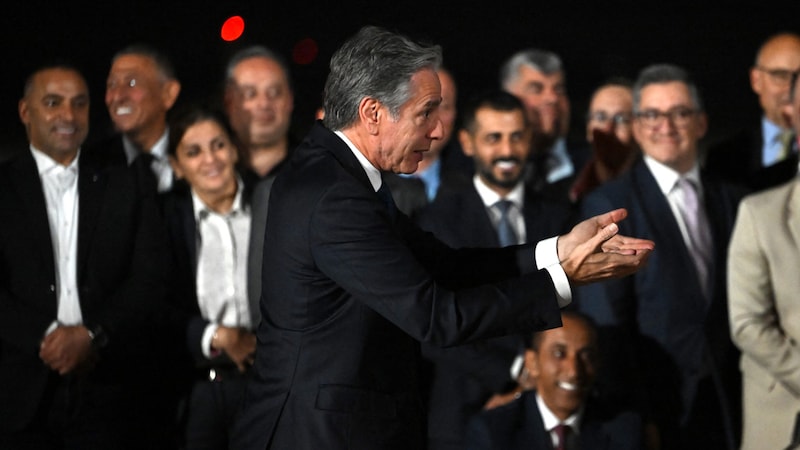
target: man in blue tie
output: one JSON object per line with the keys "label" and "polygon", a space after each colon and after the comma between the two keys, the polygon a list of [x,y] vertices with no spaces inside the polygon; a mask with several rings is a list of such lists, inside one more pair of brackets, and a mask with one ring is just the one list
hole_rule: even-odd
{"label": "man in blue tie", "polygon": [[[538,241],[551,235],[561,233],[568,229],[569,206],[544,201],[539,194],[526,187],[523,177],[530,147],[531,131],[522,102],[513,95],[497,89],[478,94],[468,103],[462,114],[463,124],[457,135],[465,154],[473,159],[476,172],[470,183],[457,190],[440,197],[420,213],[419,224],[452,247],[500,247]],[[504,394],[517,387],[517,374],[511,372],[514,359],[524,348],[522,336],[509,336],[475,344],[444,349],[433,345],[423,345],[423,350],[433,369],[430,381],[429,426],[429,448],[433,450],[463,448],[463,433],[466,420],[481,409],[494,394]]]}

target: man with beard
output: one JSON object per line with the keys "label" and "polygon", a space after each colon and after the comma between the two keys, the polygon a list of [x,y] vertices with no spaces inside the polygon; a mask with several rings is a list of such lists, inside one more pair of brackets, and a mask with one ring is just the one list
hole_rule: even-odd
{"label": "man with beard", "polygon": [[[419,215],[419,224],[451,247],[499,247],[537,241],[567,229],[568,213],[567,207],[543,201],[540,196],[527,189],[523,179],[525,165],[530,149],[531,133],[523,105],[516,97],[504,91],[494,90],[477,95],[464,110],[463,125],[457,136],[465,153],[473,159],[476,173],[471,183],[447,195],[439,197]],[[522,336],[510,336],[447,349],[423,344],[423,352],[432,365],[429,410],[429,447],[433,450],[463,448],[463,431],[468,418],[479,412],[493,395],[509,392],[517,387],[516,378],[511,369],[516,356],[522,352],[524,345]]]}

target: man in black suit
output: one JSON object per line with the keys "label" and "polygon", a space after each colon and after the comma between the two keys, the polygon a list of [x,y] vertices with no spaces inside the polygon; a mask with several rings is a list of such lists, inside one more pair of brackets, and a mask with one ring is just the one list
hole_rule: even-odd
{"label": "man in black suit", "polygon": [[620,228],[627,232],[648,237],[658,243],[659,250],[652,255],[647,266],[633,276],[580,287],[576,290],[577,306],[590,315],[618,341],[608,347],[614,353],[603,359],[616,361],[607,373],[610,381],[609,390],[635,402],[643,401],[652,421],[659,427],[664,449],[735,448],[738,437],[737,419],[739,408],[738,353],[730,338],[725,284],[727,248],[742,190],[700,172],[698,162],[698,142],[707,130],[707,120],[697,88],[686,71],[673,65],[652,65],[642,70],[634,87],[634,136],[644,155],[628,172],[589,193],[582,203],[582,217],[613,207],[625,207],[631,212]]}
{"label": "man in black suit", "polygon": [[132,166],[144,184],[145,190],[165,192],[171,189],[174,177],[167,156],[168,131],[167,115],[177,100],[181,87],[172,64],[166,54],[149,46],[135,44],[121,50],[114,55],[106,82],[105,103],[116,133],[90,145],[92,150],[104,154],[111,164]]}
{"label": "man in black suit", "polygon": [[[334,54],[325,90],[325,125],[316,124],[273,184],[266,228],[260,323],[254,371],[232,446],[237,449],[290,448],[408,449],[424,447],[425,414],[419,398],[418,360],[420,340],[447,346],[480,338],[560,325],[559,298],[572,297],[568,282],[584,282],[632,273],[642,264],[652,247],[650,242],[614,234],[626,211],[617,210],[579,224],[569,234],[539,244],[541,256],[537,270],[533,245],[491,249],[451,249],[414,226],[406,216],[398,212],[380,176],[381,171],[412,173],[433,140],[443,137],[438,112],[441,96],[436,70],[441,60],[440,48],[421,46],[404,37],[375,27],[365,27]],[[551,276],[566,282],[556,290]]]}
{"label": "man in black suit", "polygon": [[798,153],[794,141],[790,118],[785,109],[790,103],[790,82],[792,75],[800,71],[800,35],[792,33],[781,33],[770,37],[759,49],[754,65],[750,70],[751,87],[757,95],[763,113],[758,127],[748,127],[710,147],[704,165],[706,172],[756,191],[779,185],[795,177],[797,173]]}
{"label": "man in black suit", "polygon": [[585,315],[568,310],[562,313],[563,327],[535,333],[525,354],[525,366],[536,385],[536,389],[523,392],[513,402],[495,409],[482,412],[471,420],[467,429],[464,448],[472,450],[581,450],[603,450],[642,449],[641,418],[634,412],[615,409],[612,405],[604,404],[592,397],[593,384],[598,370],[598,332],[593,322]]}
{"label": "man in black suit", "polygon": [[[548,202],[526,187],[523,177],[530,147],[530,132],[523,105],[514,95],[495,89],[472,98],[463,114],[463,121],[458,137],[466,154],[472,157],[477,174],[465,188],[439,198],[421,212],[418,222],[421,228],[431,232],[450,247],[498,247],[538,241],[568,230],[569,210],[567,206]],[[493,394],[503,394],[516,387],[516,378],[511,375],[514,360],[524,347],[523,335],[497,338],[473,344],[447,348],[423,344],[423,353],[432,363],[428,429],[430,449],[462,449],[464,426],[469,417],[481,410]]]}
{"label": "man in black suit", "polygon": [[0,165],[0,203],[6,212],[0,224],[0,380],[4,388],[0,398],[0,448],[62,449],[159,448],[166,443],[150,441],[157,435],[145,427],[150,423],[134,408],[142,376],[154,376],[152,369],[142,374],[149,352],[156,348],[150,325],[159,300],[163,298],[163,238],[154,201],[138,197],[135,179],[125,168],[105,168],[91,153],[79,150],[88,132],[89,96],[85,80],[77,70],[64,65],[50,65],[36,71],[27,79],[19,110],[31,147]]}

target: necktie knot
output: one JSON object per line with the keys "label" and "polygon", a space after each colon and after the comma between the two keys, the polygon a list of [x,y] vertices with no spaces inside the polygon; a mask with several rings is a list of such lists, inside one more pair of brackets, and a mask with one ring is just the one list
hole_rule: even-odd
{"label": "necktie knot", "polygon": [[72,166],[64,168],[61,172],[56,174],[56,178],[59,190],[62,194],[68,190],[75,182],[77,178],[77,168]]}
{"label": "necktie knot", "polygon": [[569,435],[571,431],[571,427],[562,423],[554,427],[552,430],[556,435],[557,441],[554,447],[555,450],[567,450],[567,440]]}

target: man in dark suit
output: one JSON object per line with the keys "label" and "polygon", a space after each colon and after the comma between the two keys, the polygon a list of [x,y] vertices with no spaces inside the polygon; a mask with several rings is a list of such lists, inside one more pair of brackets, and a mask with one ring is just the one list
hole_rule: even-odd
{"label": "man in dark suit", "polygon": [[160,192],[165,192],[172,188],[173,175],[167,156],[168,128],[167,115],[177,100],[181,87],[169,58],[159,50],[148,46],[135,44],[121,50],[114,55],[106,83],[105,101],[115,132],[90,145],[92,150],[105,155],[110,164],[132,166],[144,182],[146,188]]}
{"label": "man in dark suit", "polygon": [[605,404],[591,396],[596,374],[599,370],[597,329],[589,317],[574,311],[567,310],[562,313],[563,327],[535,333],[525,354],[525,365],[537,389],[525,391],[511,403],[475,415],[468,425],[464,448],[472,450],[606,450],[639,449],[643,448],[641,418],[635,412],[618,409],[613,405]]}
{"label": "man in dark suit", "polygon": [[684,70],[672,65],[654,65],[642,70],[634,87],[634,136],[645,155],[629,172],[590,193],[582,204],[583,217],[612,206],[629,208],[630,216],[620,229],[655,240],[659,247],[647,267],[631,277],[581,287],[577,291],[577,305],[596,319],[600,326],[612,327],[611,335],[619,336],[620,341],[608,346],[615,352],[608,357],[618,361],[608,373],[614,391],[629,394],[638,386],[637,397],[628,400],[645,402],[660,432],[664,448],[734,448],[738,433],[737,421],[739,394],[737,352],[730,339],[726,309],[725,268],[727,248],[741,191],[700,173],[697,161],[698,141],[705,133],[708,124],[697,89]]}
{"label": "man in dark suit", "polygon": [[789,93],[792,74],[800,71],[800,35],[792,33],[781,33],[770,37],[759,49],[754,66],[750,70],[750,80],[752,89],[757,95],[763,113],[758,127],[748,127],[710,147],[704,165],[705,171],[726,180],[746,186],[752,190],[756,191],[779,185],[795,177],[798,169],[798,154],[789,117],[784,110],[790,103]]}
{"label": "man in dark suit", "polygon": [[526,178],[534,190],[558,201],[569,201],[569,191],[572,184],[591,156],[586,145],[568,141],[570,118],[570,103],[567,91],[566,76],[562,62],[558,55],[550,51],[539,49],[525,49],[514,54],[505,61],[500,70],[500,87],[521,99],[525,106],[534,131],[534,135],[530,157],[532,163]]}
{"label": "man in dark suit", "polygon": [[[477,174],[463,189],[440,197],[420,213],[418,224],[451,247],[498,247],[538,241],[568,230],[569,210],[567,206],[548,202],[526,187],[523,177],[530,146],[530,132],[523,105],[514,95],[494,89],[472,98],[464,112],[462,127],[457,136],[465,153],[473,158]],[[512,364],[524,347],[523,335],[497,338],[473,344],[447,348],[423,344],[423,353],[432,363],[433,372],[429,394],[429,449],[462,449],[464,426],[469,417],[481,410],[493,394],[505,393],[516,386],[516,377],[512,377]]]}
{"label": "man in dark suit", "polygon": [[[572,297],[568,282],[583,282],[632,273],[643,263],[653,243],[616,235],[614,221],[624,219],[625,211],[614,211],[579,224],[570,233],[538,245],[542,258],[536,267],[533,244],[502,249],[452,250],[414,226],[406,216],[396,210],[379,172],[413,173],[432,140],[443,137],[437,109],[441,98],[436,71],[441,59],[439,47],[426,47],[377,27],[365,27],[334,54],[325,90],[325,125],[316,124],[272,186],[265,240],[261,310],[256,361],[233,444],[235,449],[292,448],[408,449],[424,447],[425,414],[419,398],[418,360],[420,340],[447,346],[485,337],[560,325],[559,298]],[[550,276],[567,282],[555,287]]]}
{"label": "man in dark suit", "polygon": [[41,68],[28,77],[19,110],[31,147],[0,165],[0,201],[6,213],[0,224],[0,379],[4,387],[0,400],[0,448],[55,449],[161,448],[168,443],[153,440],[164,438],[136,404],[143,389],[142,376],[154,376],[146,354],[156,348],[151,321],[164,291],[163,238],[154,201],[138,197],[135,177],[123,168],[105,168],[91,153],[79,150],[88,132],[89,96],[85,80],[77,70],[61,64]]}

